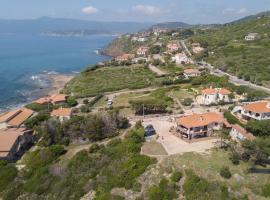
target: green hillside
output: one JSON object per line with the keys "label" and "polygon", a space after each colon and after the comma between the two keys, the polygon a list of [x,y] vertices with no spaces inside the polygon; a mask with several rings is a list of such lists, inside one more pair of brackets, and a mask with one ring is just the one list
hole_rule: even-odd
{"label": "green hillside", "polygon": [[[206,60],[215,66],[221,69],[244,79],[249,80],[258,84],[262,84],[266,85],[269,84],[270,78],[270,16],[263,16],[265,17],[253,18],[250,20],[228,24],[215,29],[200,31],[194,36],[189,39],[190,42],[200,42],[207,49],[207,53],[199,56],[196,58]],[[259,38],[254,41],[245,41],[245,36],[250,33],[259,33]]]}

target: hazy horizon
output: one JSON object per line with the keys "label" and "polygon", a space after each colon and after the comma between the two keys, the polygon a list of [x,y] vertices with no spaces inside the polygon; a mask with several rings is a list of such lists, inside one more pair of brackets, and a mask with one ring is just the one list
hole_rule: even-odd
{"label": "hazy horizon", "polygon": [[225,23],[264,11],[270,10],[270,0],[264,0],[256,1],[248,0],[230,0],[226,1],[222,0],[203,0],[191,0],[187,1],[181,0],[139,0],[135,1],[127,0],[114,0],[113,2],[101,0],[93,0],[89,1],[85,0],[57,0],[59,1],[51,0],[42,1],[30,0],[23,1],[19,0],[2,0],[0,10],[0,19],[6,19],[10,20],[15,19],[19,20],[24,19],[36,19],[45,16],[56,18],[67,18],[94,21],[98,21],[129,22],[153,22],[157,23],[162,22],[183,22],[191,24],[202,24]]}

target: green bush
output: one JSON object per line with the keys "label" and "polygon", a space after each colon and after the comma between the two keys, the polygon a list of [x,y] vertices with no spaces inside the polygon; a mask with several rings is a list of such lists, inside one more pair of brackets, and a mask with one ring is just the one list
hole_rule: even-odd
{"label": "green bush", "polygon": [[78,102],[77,102],[75,97],[71,96],[72,97],[68,97],[67,102],[68,106],[70,107],[74,107],[78,105]]}
{"label": "green bush", "polygon": [[185,98],[182,103],[183,103],[184,106],[189,106],[194,102],[192,98]]}
{"label": "green bush", "polygon": [[220,174],[223,178],[230,179],[232,175],[231,174],[230,169],[229,171],[229,167],[222,167],[220,170]]}
{"label": "green bush", "polygon": [[14,180],[17,175],[18,171],[17,173],[17,169],[13,164],[9,164],[7,165],[6,165],[2,167],[0,167],[0,192],[2,192],[7,187],[9,187],[9,184]]}
{"label": "green bush", "polygon": [[154,186],[149,189],[149,199],[152,200],[172,200],[176,198],[177,197],[177,193],[175,192],[179,189],[173,184],[169,183],[169,181],[165,179],[162,179],[159,184],[158,186]]}
{"label": "green bush", "polygon": [[238,154],[234,153],[233,152],[230,156],[230,158],[229,158],[234,165],[239,165],[240,161],[240,158]]}
{"label": "green bush", "polygon": [[270,183],[268,183],[264,185],[262,189],[262,195],[265,197],[270,197]]}
{"label": "green bush", "polygon": [[190,170],[186,170],[186,178],[185,182],[183,186],[185,196],[187,200],[202,199],[202,195],[206,195],[209,189],[209,183],[204,179],[197,176],[194,172]]}
{"label": "green bush", "polygon": [[179,182],[183,175],[182,172],[178,171],[174,172],[171,176],[171,180],[174,182]]}

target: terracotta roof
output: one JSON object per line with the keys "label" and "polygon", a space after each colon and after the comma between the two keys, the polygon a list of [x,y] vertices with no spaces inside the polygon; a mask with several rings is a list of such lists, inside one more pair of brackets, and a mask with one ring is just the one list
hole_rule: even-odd
{"label": "terracotta roof", "polygon": [[53,103],[64,102],[66,101],[68,96],[64,94],[56,94],[58,95],[53,95],[49,97],[44,97],[39,99],[33,102],[43,105],[44,104]]}
{"label": "terracotta roof", "polygon": [[189,74],[195,74],[196,72],[196,74],[200,73],[200,71],[196,69],[193,69],[189,68],[191,69],[186,69],[185,68],[184,73]]}
{"label": "terracotta roof", "polygon": [[53,103],[62,102],[66,101],[68,96],[64,94],[56,94],[58,95],[54,95],[50,97],[50,98],[52,102]]}
{"label": "terracotta roof", "polygon": [[50,103],[51,101],[52,100],[48,97],[44,97],[39,99],[35,101],[34,102],[34,103],[41,104],[41,105]]}
{"label": "terracotta roof", "polygon": [[197,127],[206,126],[212,123],[224,123],[225,121],[225,120],[222,115],[221,115],[217,113],[211,112],[213,113],[195,114],[179,118],[178,123],[179,124],[184,126],[187,128]]}
{"label": "terracotta roof", "polygon": [[240,126],[236,124],[237,125],[232,125],[233,130],[234,129],[241,134],[247,139],[251,140],[255,140],[256,138],[253,134],[248,132],[247,130]]}
{"label": "terracotta roof", "polygon": [[270,102],[266,101],[260,101],[262,102],[257,102],[251,103],[245,106],[244,107],[245,110],[250,111],[257,113],[269,113],[270,111]]}
{"label": "terracotta roof", "polygon": [[8,156],[9,153],[13,146],[20,136],[24,135],[24,134],[26,131],[26,129],[21,128],[17,129],[13,128],[11,129],[1,130],[0,133],[0,157],[4,157]]}
{"label": "terracotta roof", "polygon": [[8,121],[20,112],[20,109],[16,109],[18,110],[15,110],[8,112],[5,113],[0,116],[0,123],[7,122]]}
{"label": "terracotta roof", "polygon": [[66,116],[71,116],[72,112],[72,109],[70,108],[60,108],[56,110],[53,110],[51,114],[53,116],[61,117],[60,116],[68,117]]}
{"label": "terracotta roof", "polygon": [[220,88],[218,92],[221,94],[226,95],[232,94],[230,93],[232,92],[224,88],[221,88],[221,90]]}
{"label": "terracotta roof", "polygon": [[33,115],[34,111],[31,110],[26,108],[21,108],[23,109],[20,109],[12,111],[6,113],[0,117],[0,122],[6,122],[8,125],[20,127],[19,126],[22,124],[30,117]]}
{"label": "terracotta roof", "polygon": [[9,121],[8,122],[9,125],[19,127],[21,125],[29,118],[34,114],[34,111],[31,110],[26,108],[22,108],[19,113],[15,116]]}
{"label": "terracotta roof", "polygon": [[202,89],[202,94],[210,95],[215,94],[217,93],[216,89],[208,88],[203,90]]}
{"label": "terracotta roof", "polygon": [[202,90],[202,94],[210,95],[217,94],[227,95],[231,94],[231,91],[228,90],[224,88],[209,88]]}

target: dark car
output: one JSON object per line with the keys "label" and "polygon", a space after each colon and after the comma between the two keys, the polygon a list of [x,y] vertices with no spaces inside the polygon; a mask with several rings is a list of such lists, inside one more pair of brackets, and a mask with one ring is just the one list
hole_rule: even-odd
{"label": "dark car", "polygon": [[145,137],[149,137],[155,135],[156,133],[155,129],[154,129],[153,125],[147,125],[145,128]]}

